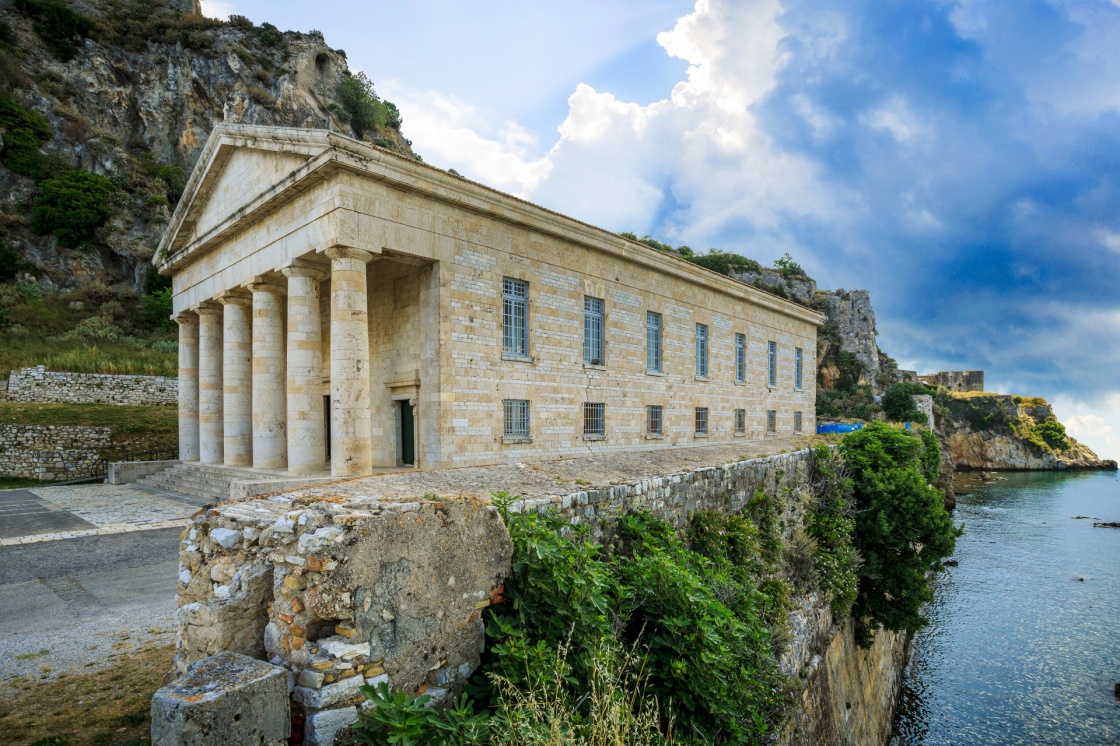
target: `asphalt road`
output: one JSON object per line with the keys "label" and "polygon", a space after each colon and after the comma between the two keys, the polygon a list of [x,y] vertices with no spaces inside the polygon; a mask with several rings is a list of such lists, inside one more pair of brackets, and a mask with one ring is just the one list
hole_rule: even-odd
{"label": "asphalt road", "polygon": [[0,548],[0,668],[0,697],[12,677],[50,678],[63,671],[111,664],[114,657],[152,642],[163,644],[174,642],[175,589],[180,528],[87,537]]}

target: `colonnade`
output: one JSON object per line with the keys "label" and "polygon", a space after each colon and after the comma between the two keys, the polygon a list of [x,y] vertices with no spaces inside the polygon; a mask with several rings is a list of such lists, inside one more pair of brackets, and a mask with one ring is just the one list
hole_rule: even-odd
{"label": "colonnade", "polygon": [[[320,283],[328,274],[319,264],[298,260],[281,270],[287,285],[261,281],[228,291],[174,317],[179,326],[179,432],[180,460],[308,474],[325,469],[328,436],[323,406]],[[367,267],[374,255],[358,249],[334,248],[325,252],[330,261],[330,469],[333,476],[363,475],[372,471],[370,364]],[[285,293],[287,297],[287,333],[282,318]]]}

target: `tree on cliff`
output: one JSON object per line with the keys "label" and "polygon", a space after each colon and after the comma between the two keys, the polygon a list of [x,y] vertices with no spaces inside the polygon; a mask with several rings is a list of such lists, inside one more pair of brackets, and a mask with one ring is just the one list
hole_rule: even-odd
{"label": "tree on cliff", "polygon": [[941,570],[943,558],[953,553],[959,532],[944,507],[943,492],[932,484],[937,480],[938,448],[935,437],[923,437],[879,423],[872,423],[844,439],[839,446],[855,487],[856,513],[856,545],[862,558],[857,598],[852,613],[859,622],[856,638],[864,648],[870,645],[878,628],[913,633],[929,622],[921,613],[923,605],[932,600],[931,573]]}

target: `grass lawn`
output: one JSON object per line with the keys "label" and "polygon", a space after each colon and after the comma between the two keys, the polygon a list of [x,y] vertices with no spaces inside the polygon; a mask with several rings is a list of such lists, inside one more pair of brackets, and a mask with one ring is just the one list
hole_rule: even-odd
{"label": "grass lawn", "polygon": [[4,743],[43,746],[54,744],[69,746],[139,746],[150,743],[150,700],[155,691],[169,681],[169,674],[175,651],[173,645],[149,649],[121,657],[105,670],[86,673],[61,674],[58,680],[40,683],[25,680],[17,683],[17,689],[4,692],[0,705],[0,728]]}
{"label": "grass lawn", "polygon": [[0,401],[0,424],[66,425],[97,426],[109,427],[112,435],[112,447],[102,452],[103,456],[112,457],[141,451],[173,450],[178,448],[178,416],[176,407],[158,406],[123,406],[100,404],[33,403]]}
{"label": "grass lawn", "polygon": [[10,477],[0,476],[0,490],[18,489],[32,487],[45,486],[52,483],[42,481],[17,477]]}

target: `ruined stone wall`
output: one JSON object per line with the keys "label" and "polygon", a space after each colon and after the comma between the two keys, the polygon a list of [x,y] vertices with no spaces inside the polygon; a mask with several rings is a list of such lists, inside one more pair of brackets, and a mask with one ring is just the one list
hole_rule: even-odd
{"label": "ruined stone wall", "polygon": [[19,425],[1,424],[0,429],[0,475],[47,481],[57,481],[92,475],[100,460],[98,450],[109,445],[111,437],[109,427]]}
{"label": "ruined stone wall", "polygon": [[178,383],[176,378],[150,376],[90,374],[46,371],[44,365],[11,371],[4,396],[8,400],[26,402],[85,403],[100,403],[122,405],[153,405],[178,406]]}

